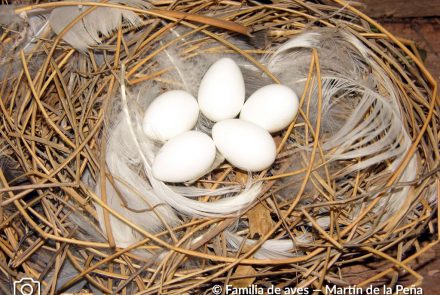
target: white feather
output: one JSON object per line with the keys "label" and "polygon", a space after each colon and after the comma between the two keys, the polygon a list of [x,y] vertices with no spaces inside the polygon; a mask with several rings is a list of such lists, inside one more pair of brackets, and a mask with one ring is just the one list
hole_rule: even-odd
{"label": "white feather", "polygon": [[[317,29],[303,34],[285,43],[271,56],[265,60],[270,70],[276,74],[280,75],[282,81],[290,84],[294,81],[292,87],[300,90],[304,89],[304,84],[311,58],[311,47],[318,50],[323,85],[322,130],[325,136],[322,140],[322,148],[328,152],[328,161],[351,160],[361,159],[360,162],[354,161],[342,171],[343,175],[371,167],[386,161],[392,162],[387,169],[394,172],[397,168],[411,145],[411,140],[402,123],[402,116],[399,106],[399,92],[384,70],[375,60],[375,54],[353,35],[344,29]],[[381,200],[376,210],[387,207],[385,217],[389,216],[401,208],[409,188],[404,188],[392,194],[390,198]],[[413,156],[399,180],[404,181],[411,181],[415,179],[417,168],[416,156]],[[313,124],[316,120],[315,116],[317,104],[317,88],[316,84],[313,92],[310,115]],[[310,147],[306,146],[302,148],[311,151]],[[335,114],[345,117],[337,119]]]}
{"label": "white feather", "polygon": [[[142,19],[135,12],[127,10],[107,7],[98,7],[84,17],[80,20],[62,36],[63,40],[80,51],[84,51],[89,47],[102,43],[101,36],[109,36],[118,26],[121,21],[125,21],[123,24],[131,26],[138,26],[142,23]],[[50,26],[56,34],[60,34],[72,21],[92,6],[66,6],[54,9],[50,15],[49,20]],[[136,0],[123,1],[117,0],[113,0],[108,3],[145,7],[149,3]]]}
{"label": "white feather", "polygon": [[[263,59],[269,70],[280,78],[281,82],[290,86],[299,93],[303,92],[312,55],[311,48],[317,48],[321,70],[323,100],[322,105],[322,149],[327,152],[328,162],[351,160],[354,164],[346,165],[341,176],[382,163],[387,160],[391,162],[387,170],[394,172],[402,161],[411,144],[410,138],[402,123],[398,91],[381,66],[374,61],[374,53],[349,32],[342,30],[318,29],[301,34],[282,45],[271,55]],[[262,259],[269,258],[273,259],[289,257],[295,248],[292,240],[267,241],[254,256]],[[393,193],[387,198],[382,198],[374,209],[375,213],[385,209],[380,221],[385,221],[402,207],[410,187],[405,187]],[[411,181],[415,179],[417,168],[416,154],[414,155],[400,177],[399,181]],[[309,119],[313,125],[316,121],[318,91],[316,82],[312,92]],[[227,234],[228,242],[236,250],[244,239],[232,234]],[[318,224],[324,229],[330,225],[330,216],[323,214],[318,220]],[[353,210],[352,219],[356,218],[360,208]],[[311,146],[302,146],[302,150],[311,151]],[[299,157],[292,155],[293,162]],[[247,239],[246,244],[255,243]],[[360,158],[361,162],[352,161]],[[345,198],[342,194],[339,198]]]}
{"label": "white feather", "polygon": [[35,43],[38,39],[40,36],[44,36],[46,30],[49,31],[48,26],[49,26],[49,22],[46,17],[47,16],[36,16],[29,18],[28,23],[29,21],[30,29],[32,36],[25,46],[24,47],[25,52],[30,52],[32,49]]}
{"label": "white feather", "polygon": [[[139,157],[136,153],[135,145],[129,136],[125,136],[128,127],[126,120],[121,120],[112,129],[107,145],[106,158],[106,163],[110,173],[112,174],[117,191],[108,179],[106,183],[106,187],[107,205],[130,221],[142,227],[150,232],[156,232],[165,228],[162,220],[166,221],[170,227],[178,224],[179,220],[170,207],[157,198],[147,181],[139,175],[139,166],[138,168]],[[116,244],[120,247],[126,247],[141,239],[142,236],[120,220],[110,214],[110,223]],[[95,204],[101,228],[105,232],[104,216],[101,206]],[[101,196],[100,185],[98,181],[95,190],[97,194]]]}
{"label": "white feather", "polygon": [[[306,244],[312,242],[312,238],[310,234],[304,233],[303,235],[296,237],[294,241],[290,239],[279,239],[281,240],[270,239],[264,242],[261,246],[253,255],[256,259],[282,259],[296,256],[300,254],[300,251],[296,244]],[[259,241],[256,240],[248,239],[245,240],[244,238],[229,231],[225,231],[225,236],[227,240],[229,246],[236,252],[244,242],[246,245],[251,246]]]}
{"label": "white feather", "polygon": [[[184,213],[194,216],[221,217],[232,214],[236,214],[251,204],[260,193],[262,186],[261,182],[253,183],[249,182],[242,192],[236,195],[227,197],[214,202],[203,202],[190,199],[183,195],[179,194],[174,191],[164,183],[155,179],[150,175],[150,181],[153,188],[158,197],[178,211]],[[216,194],[218,192],[212,192]]]}

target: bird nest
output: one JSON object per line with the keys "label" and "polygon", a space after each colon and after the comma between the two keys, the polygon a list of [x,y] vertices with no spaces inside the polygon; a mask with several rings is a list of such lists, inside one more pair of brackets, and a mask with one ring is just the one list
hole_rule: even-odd
{"label": "bird nest", "polygon": [[[392,35],[377,23],[353,7],[341,1],[161,1],[127,1],[127,6],[114,1],[88,2],[50,2],[2,9],[9,21],[2,25],[0,71],[2,158],[0,265],[4,292],[11,293],[12,282],[24,278],[34,278],[46,293],[90,291],[95,293],[148,294],[165,293],[182,294],[221,293],[221,288],[253,286],[253,290],[295,287],[326,292],[329,287],[384,285],[394,288],[402,275],[409,275],[408,284],[421,284],[422,276],[411,268],[413,261],[435,244],[438,234],[437,226],[439,105],[436,83],[423,64],[420,53],[412,42]],[[166,90],[187,88],[193,95],[208,64],[224,55],[236,60],[242,69],[248,93],[265,84],[282,83],[294,88],[300,98],[300,111],[289,127],[273,135],[277,148],[277,159],[270,168],[260,173],[249,174],[224,162],[203,177],[179,187],[209,190],[233,186],[246,190],[246,183],[260,183],[259,194],[239,210],[230,209],[227,214],[179,211],[179,204],[161,202],[141,208],[135,207],[119,191],[119,212],[108,199],[109,187],[122,186],[125,178],[109,167],[106,148],[123,110],[146,107],[145,97],[154,96]],[[85,25],[87,16],[105,8],[104,16],[114,9],[128,10],[137,21],[116,23],[114,28],[89,41],[79,38],[74,42],[66,36],[76,23]],[[31,27],[54,10],[80,4],[81,11],[66,28],[46,27],[36,36]],[[212,203],[228,197],[208,194],[195,198],[198,203]],[[132,243],[119,243],[118,236],[126,233],[136,240]],[[162,224],[154,227],[141,218],[152,215]],[[148,177],[139,165],[134,165],[140,179],[148,183]],[[164,215],[164,207],[178,218],[176,223]]]}

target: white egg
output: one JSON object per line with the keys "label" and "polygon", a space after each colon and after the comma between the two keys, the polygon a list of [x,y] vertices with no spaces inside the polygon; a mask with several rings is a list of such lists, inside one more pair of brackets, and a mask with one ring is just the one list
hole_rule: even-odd
{"label": "white egg", "polygon": [[169,182],[183,182],[192,180],[200,177],[209,171],[214,161],[216,153],[215,145],[212,139],[204,133],[197,131],[188,131],[171,139],[163,145],[155,157],[152,168],[154,177],[162,181]]}
{"label": "white egg", "polygon": [[157,97],[149,106],[144,114],[143,123],[143,131],[150,139],[161,141],[165,141],[193,128],[197,121],[199,113],[198,103],[192,95],[182,90],[173,90],[164,93]]}
{"label": "white egg", "polygon": [[231,58],[222,58],[209,67],[201,82],[198,93],[198,100],[201,112],[208,118],[215,122],[236,117],[239,113],[244,103],[245,95],[245,86],[243,77],[239,67]]}
{"label": "white egg", "polygon": [[293,120],[298,112],[299,102],[298,97],[293,90],[286,86],[278,84],[272,84],[263,87],[254,92],[247,100],[242,109],[240,115],[240,119],[252,122],[262,127],[271,133],[279,131],[287,127]]}
{"label": "white egg", "polygon": [[254,172],[263,170],[271,166],[276,157],[276,147],[272,136],[263,128],[251,122],[238,119],[228,119],[217,123],[213,126],[212,135],[217,148],[228,161],[234,166],[244,170]]}

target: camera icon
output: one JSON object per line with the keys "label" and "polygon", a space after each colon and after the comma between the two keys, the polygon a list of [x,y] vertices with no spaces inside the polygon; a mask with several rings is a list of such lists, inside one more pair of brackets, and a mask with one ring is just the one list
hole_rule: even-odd
{"label": "camera icon", "polygon": [[23,278],[18,281],[15,281],[13,284],[14,290],[13,295],[40,295],[40,282],[37,281],[32,278]]}

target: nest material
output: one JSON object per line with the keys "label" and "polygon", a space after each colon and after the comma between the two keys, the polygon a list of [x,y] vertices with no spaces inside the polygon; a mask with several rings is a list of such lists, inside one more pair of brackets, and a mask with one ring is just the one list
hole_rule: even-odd
{"label": "nest material", "polygon": [[[157,2],[154,10],[132,9],[146,18],[141,28],[121,28],[86,54],[77,52],[55,36],[41,38],[28,54],[21,52],[21,37],[12,29],[4,28],[2,37],[2,78],[0,82],[2,119],[0,131],[4,141],[1,181],[2,185],[0,259],[1,272],[10,282],[23,276],[42,280],[44,289],[58,292],[73,286],[108,293],[149,293],[199,294],[217,284],[309,287],[319,290],[330,284],[366,286],[371,283],[395,284],[400,274],[411,273],[411,284],[420,284],[422,277],[411,269],[410,263],[436,243],[433,237],[438,236],[435,199],[438,192],[437,166],[440,157],[438,146],[439,108],[436,83],[423,64],[414,43],[393,36],[375,22],[354,8],[338,0],[329,2],[278,1],[267,6],[258,2],[208,1]],[[342,182],[336,182],[333,175],[322,176],[314,172],[314,164],[319,162],[312,154],[304,153],[305,168],[293,171],[280,160],[271,170],[271,175],[264,175],[264,192],[256,203],[238,216],[226,218],[194,218],[177,227],[153,234],[131,225],[144,239],[125,249],[115,248],[110,233],[103,236],[96,221],[96,212],[92,202],[98,199],[85,180],[99,181],[99,171],[107,171],[102,155],[105,148],[104,131],[111,112],[112,99],[118,92],[117,73],[122,62],[127,68],[127,81],[133,88],[145,81],[155,80],[162,88],[180,83],[165,79],[170,68],[155,69],[152,59],[169,44],[181,43],[183,58],[201,54],[240,55],[271,76],[257,60],[277,45],[309,28],[314,27],[344,28],[349,30],[382,58],[384,69],[402,93],[401,106],[405,127],[414,141],[400,168],[394,173],[383,174],[385,163],[372,170],[362,170]],[[299,246],[297,254],[285,259],[261,260],[252,256],[266,239],[300,236],[311,232],[315,240]],[[394,214],[379,226],[372,221],[382,217],[371,208],[398,186],[411,186],[404,209]],[[242,235],[259,241],[251,246],[241,244],[237,252],[227,247],[224,229],[237,222],[243,228]],[[214,187],[226,182],[242,182],[246,175],[229,167],[200,180],[201,185]],[[419,155],[418,178],[410,183],[396,183],[397,178],[415,153]],[[288,177],[299,176],[300,185],[293,200],[285,201],[276,197]],[[291,128],[278,136],[280,158],[287,157],[293,146]],[[245,26],[252,31],[253,37],[236,37],[254,45],[258,50],[241,49],[239,44],[229,42],[229,37],[245,32]],[[302,140],[318,147],[319,124],[315,124]],[[358,272],[364,270],[361,264],[382,262],[379,268],[360,277],[353,274],[353,264]],[[313,60],[314,69],[308,77],[310,84],[319,80],[319,58]],[[320,227],[319,213],[330,212],[330,227]],[[206,15],[239,23],[244,26],[213,22],[199,15]],[[143,257],[142,248],[163,253],[154,259]],[[340,189],[343,185],[347,199],[337,200],[332,192]],[[169,33],[171,29],[186,27],[184,38]],[[354,219],[350,220],[355,203],[362,206]],[[38,8],[28,6],[17,10],[16,14]],[[197,243],[189,244],[188,240],[203,233]],[[60,3],[46,3],[46,8],[56,8]],[[203,37],[192,40],[186,38],[196,33]],[[431,237],[423,243],[420,236],[427,233]],[[380,194],[375,200],[369,199],[373,191]],[[7,60],[16,53],[19,60]],[[17,169],[25,172],[17,179]],[[384,179],[372,178],[376,173]]]}

